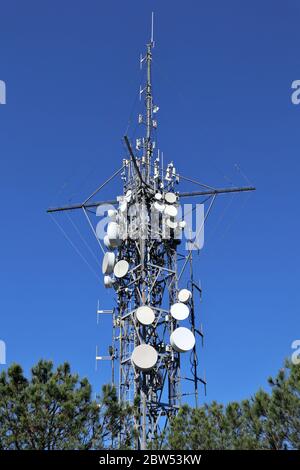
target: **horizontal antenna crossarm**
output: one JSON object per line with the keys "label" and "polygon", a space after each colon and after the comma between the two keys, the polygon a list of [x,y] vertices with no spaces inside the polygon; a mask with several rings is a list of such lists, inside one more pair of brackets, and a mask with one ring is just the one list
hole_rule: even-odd
{"label": "horizontal antenna crossarm", "polygon": [[209,190],[188,192],[179,193],[179,197],[185,197],[202,196],[213,195],[229,193],[240,192],[253,191],[257,189],[254,187],[230,187],[228,188],[221,188]]}
{"label": "horizontal antenna crossarm", "polygon": [[[220,188],[212,190],[200,191],[187,192],[179,193],[179,197],[185,197],[202,196],[222,194],[240,192],[254,191],[257,188],[253,187],[231,187],[227,188]],[[116,200],[109,200],[107,201],[97,201],[86,204],[81,203],[77,204],[59,207],[54,207],[47,209],[47,212],[50,213],[64,211],[80,209],[94,208],[103,205],[115,205],[119,202]]]}
{"label": "horizontal antenna crossarm", "polygon": [[63,211],[67,211],[81,209],[94,208],[103,205],[115,205],[119,202],[116,200],[110,200],[106,201],[101,201],[93,202],[86,204],[79,203],[77,204],[70,205],[58,207],[51,207],[47,209],[47,213],[59,212]]}

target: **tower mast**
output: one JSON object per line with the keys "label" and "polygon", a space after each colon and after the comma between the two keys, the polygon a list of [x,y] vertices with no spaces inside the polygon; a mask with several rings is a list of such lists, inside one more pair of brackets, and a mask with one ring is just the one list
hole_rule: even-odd
{"label": "tower mast", "polygon": [[154,46],[153,33],[153,22],[154,18],[152,11],[151,32],[151,37],[150,41],[147,45],[146,59],[147,69],[146,95],[146,137],[144,146],[145,148],[147,174],[146,179],[149,184],[150,177],[152,152],[153,152],[151,137],[153,124],[152,119],[153,105],[152,90],[151,77],[152,55],[152,50]]}
{"label": "tower mast", "polygon": [[[119,403],[129,403],[135,406],[134,422],[137,438],[134,446],[138,449],[145,449],[148,443],[153,442],[167,424],[169,419],[177,413],[183,395],[194,394],[197,405],[199,396],[198,383],[207,384],[198,374],[198,340],[204,338],[199,316],[199,304],[195,297],[203,292],[194,279],[191,247],[187,255],[178,252],[186,222],[178,217],[181,198],[198,197],[213,198],[202,224],[209,214],[212,204],[219,194],[253,191],[254,187],[238,188],[214,188],[178,174],[173,163],[169,163],[164,174],[158,157],[152,164],[154,146],[153,130],[158,126],[153,116],[159,109],[153,105],[152,85],[153,17],[152,12],[151,38],[146,47],[146,54],[141,63],[146,62],[147,71],[145,88],[139,94],[145,93],[145,117],[139,115],[139,123],[146,127],[142,144],[139,138],[135,149],[143,151],[142,157],[136,157],[128,137],[123,137],[129,154],[123,161],[122,167],[109,178],[81,203],[48,209],[49,213],[82,209],[103,251],[101,236],[106,247],[102,268],[105,287],[115,290],[116,306],[113,310],[99,310],[99,313],[113,313],[113,343],[109,349],[109,357],[97,355],[97,359],[112,359],[112,366],[117,365],[120,373],[117,381]],[[98,201],[92,200],[103,187],[121,173],[123,182],[123,194],[110,201]],[[98,235],[87,211],[107,205],[108,222],[105,236]],[[178,192],[175,186],[182,179],[202,186],[199,191]],[[182,393],[181,381],[188,381],[193,386],[193,391]],[[123,444],[129,431],[124,427],[120,432],[119,443]],[[191,375],[185,369],[182,354],[190,359]],[[182,279],[186,266],[190,266],[190,273],[187,280]]]}

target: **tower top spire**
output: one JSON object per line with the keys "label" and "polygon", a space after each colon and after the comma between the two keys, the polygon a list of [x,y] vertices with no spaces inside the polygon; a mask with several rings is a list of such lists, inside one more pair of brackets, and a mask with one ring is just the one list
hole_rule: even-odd
{"label": "tower top spire", "polygon": [[154,12],[152,12],[151,15],[151,38],[150,43],[153,48],[155,44],[154,39]]}
{"label": "tower top spire", "polygon": [[140,90],[140,97],[144,91],[145,93],[145,105],[146,109],[145,116],[145,120],[142,119],[141,122],[144,122],[146,126],[145,136],[143,140],[143,146],[144,152],[142,161],[144,166],[144,177],[147,182],[151,181],[150,180],[151,168],[151,159],[153,154],[154,144],[152,138],[152,132],[157,126],[157,121],[153,119],[153,113],[157,112],[158,108],[153,110],[152,82],[152,50],[155,44],[154,39],[154,11],[151,14],[151,29],[150,42],[146,46],[146,54],[143,58],[141,55],[140,63],[142,67],[142,65],[145,60],[147,69],[146,78],[146,83],[144,88]]}

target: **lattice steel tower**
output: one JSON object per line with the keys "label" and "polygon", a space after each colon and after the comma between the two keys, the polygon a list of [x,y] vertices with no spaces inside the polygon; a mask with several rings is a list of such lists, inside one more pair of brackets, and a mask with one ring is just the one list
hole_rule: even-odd
{"label": "lattice steel tower", "polygon": [[[153,18],[152,14],[151,40],[146,46],[145,56],[141,58],[141,65],[146,66],[146,84],[139,92],[145,103],[144,113],[138,115],[138,122],[144,130],[144,135],[137,139],[134,152],[127,135],[124,139],[128,152],[121,168],[90,195],[83,203],[48,209],[48,212],[82,209],[97,238],[104,255],[103,264],[104,284],[115,291],[117,306],[112,311],[113,344],[109,352],[113,370],[118,370],[116,383],[120,402],[135,403],[139,410],[134,419],[137,433],[136,448],[146,449],[148,443],[167,425],[169,418],[177,413],[183,396],[192,393],[197,407],[199,382],[206,383],[198,374],[198,347],[203,337],[196,297],[201,295],[201,287],[193,280],[193,250],[198,248],[197,243],[205,221],[218,194],[253,190],[253,187],[215,189],[178,174],[172,161],[164,170],[159,152],[155,147],[156,114],[159,108],[153,101],[152,84]],[[181,199],[195,196],[210,201],[205,215],[193,238],[191,230],[183,216],[180,205]],[[120,173],[123,181],[123,193],[112,201],[93,201],[94,196],[108,183]],[[107,214],[108,220],[107,230],[103,237],[96,230],[87,210],[108,206]],[[201,191],[179,192],[176,187],[182,179],[202,186]],[[186,393],[182,388],[183,380],[192,384],[192,391]],[[187,364],[181,358],[189,355],[190,371],[186,374]],[[186,239],[184,251],[183,233]],[[103,249],[101,237],[107,250]]]}

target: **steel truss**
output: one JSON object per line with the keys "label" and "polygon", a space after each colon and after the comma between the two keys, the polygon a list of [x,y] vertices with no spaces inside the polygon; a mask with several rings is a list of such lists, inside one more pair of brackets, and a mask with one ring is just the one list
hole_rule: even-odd
{"label": "steel truss", "polygon": [[[203,333],[196,305],[196,296],[201,297],[201,287],[194,282],[193,265],[193,250],[184,255],[179,253],[180,239],[172,228],[166,231],[166,217],[153,211],[153,201],[156,193],[174,192],[179,203],[181,198],[206,196],[215,199],[217,195],[234,192],[253,191],[254,187],[230,188],[215,188],[199,183],[202,187],[201,191],[185,192],[175,192],[175,186],[181,178],[174,170],[166,179],[159,158],[152,164],[154,145],[153,135],[157,124],[153,119],[154,111],[151,77],[152,50],[154,46],[153,36],[146,48],[146,54],[141,63],[145,61],[147,68],[147,78],[145,87],[142,91],[145,95],[145,116],[140,120],[145,126],[145,133],[140,151],[141,156],[136,156],[127,137],[124,137],[129,156],[123,161],[122,167],[92,193],[84,202],[67,206],[48,208],[49,213],[82,209],[95,233],[93,226],[87,211],[105,204],[116,205],[124,200],[129,190],[131,195],[127,210],[123,220],[124,236],[117,250],[117,260],[127,260],[131,268],[127,275],[114,284],[116,296],[116,308],[112,310],[113,344],[109,351],[112,364],[112,380],[117,385],[119,402],[134,404],[136,411],[134,418],[134,425],[137,437],[135,447],[144,450],[162,432],[171,417],[176,415],[184,396],[188,394],[182,389],[184,380],[192,383],[196,406],[198,405],[199,383],[206,385],[205,378],[200,378],[198,370],[198,349],[203,339]],[[170,314],[170,306],[176,302],[183,272],[189,268],[189,281],[183,287],[189,288],[192,294],[188,304],[190,310],[189,321],[190,328],[196,338],[196,344],[190,354],[191,369],[188,373],[182,369],[181,355],[170,346],[170,335],[178,326],[178,322]],[[132,352],[139,344],[149,344],[158,352],[158,362],[150,371],[141,371],[136,368],[131,359]],[[92,201],[100,190],[121,172],[124,184],[122,197],[109,201]],[[155,322],[148,326],[143,326],[137,321],[135,313],[138,308],[145,305],[150,306],[155,313]],[[127,431],[123,430],[120,435],[120,442]],[[118,378],[115,382],[114,373],[118,369]],[[189,178],[181,177],[188,181],[195,182]]]}

